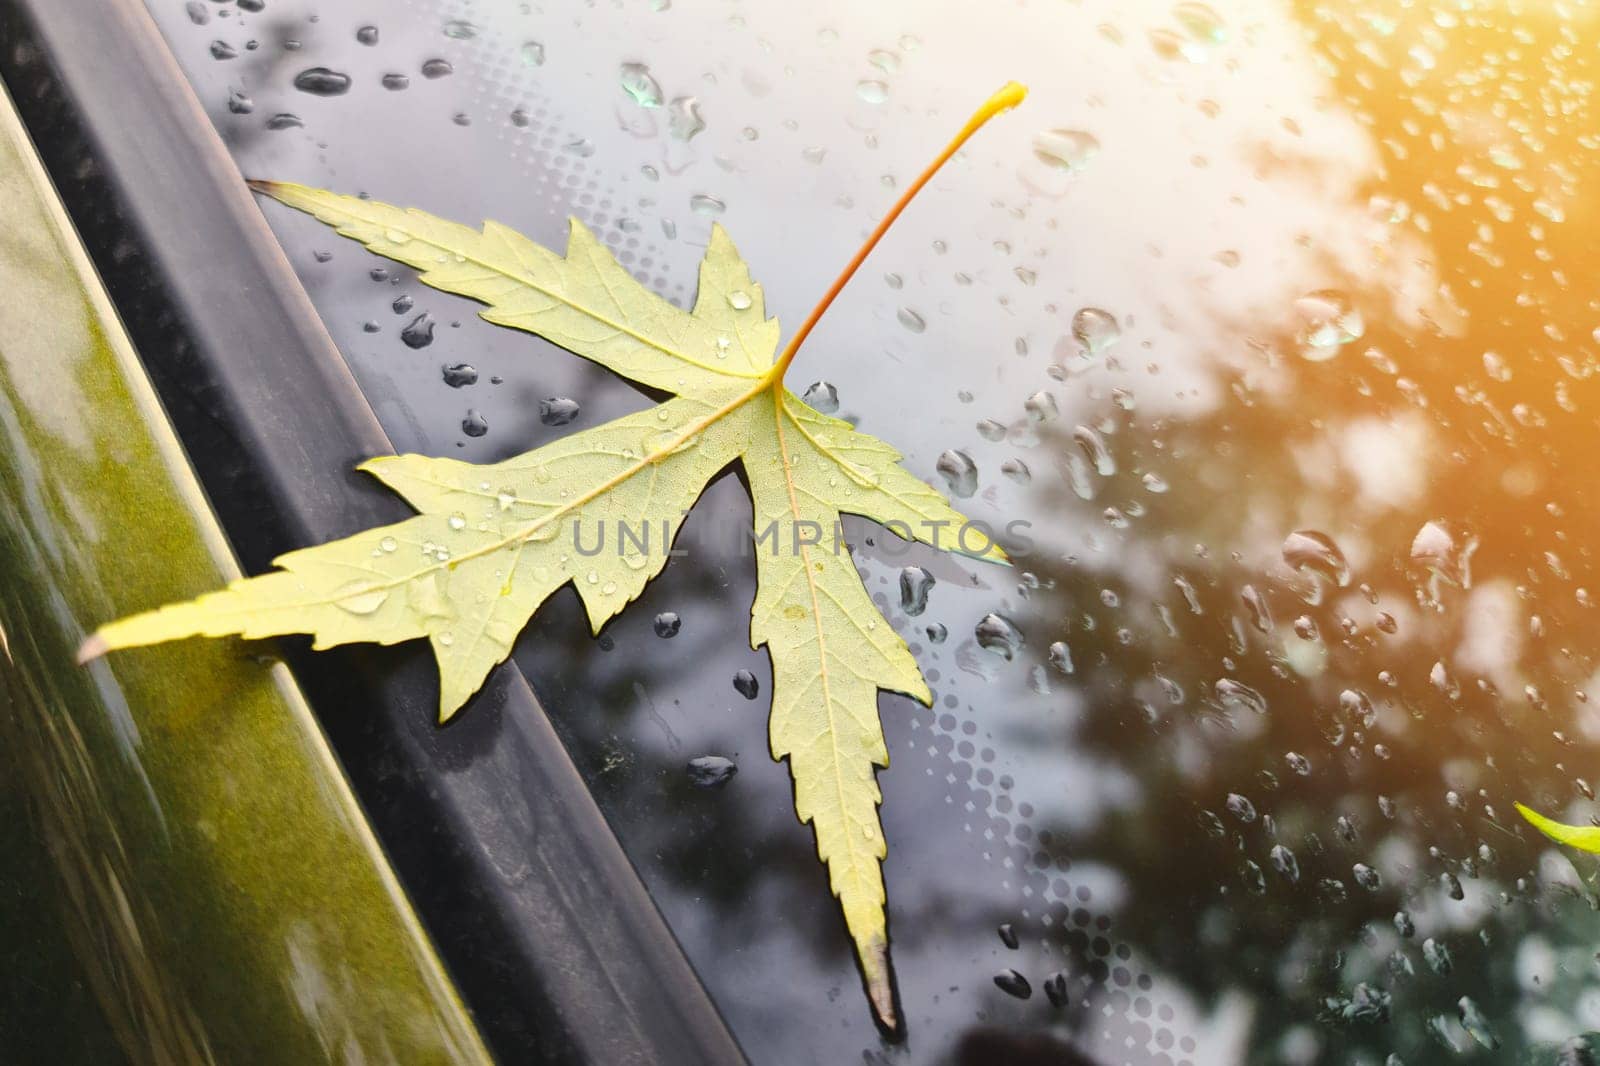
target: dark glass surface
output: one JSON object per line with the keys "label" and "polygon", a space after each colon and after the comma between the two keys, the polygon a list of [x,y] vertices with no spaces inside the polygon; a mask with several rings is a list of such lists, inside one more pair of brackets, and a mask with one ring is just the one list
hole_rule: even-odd
{"label": "dark glass surface", "polygon": [[[467,222],[490,216],[559,248],[567,213],[587,221],[655,289],[685,303],[716,206],[781,320],[796,324],[879,214],[978,101],[1007,77],[1032,85],[1025,108],[995,123],[922,196],[806,345],[789,383],[834,382],[843,413],[892,443],[931,481],[941,451],[961,448],[979,470],[967,512],[988,522],[1029,521],[1035,546],[1008,572],[900,547],[863,523],[852,529],[862,574],[912,644],[937,696],[934,710],[882,699],[893,766],[882,775],[891,933],[908,1040],[888,1046],[873,1027],[809,831],[795,822],[787,771],[766,756],[767,659],[746,647],[753,572],[727,542],[750,508],[735,476],[714,483],[684,527],[682,558],[595,641],[569,592],[540,611],[516,655],[744,1049],[758,1062],[1386,1063],[1554,1061],[1559,1044],[1600,1025],[1594,860],[1550,846],[1516,819],[1513,800],[1585,822],[1600,726],[1585,695],[1595,671],[1591,464],[1597,337],[1593,13],[1502,4],[1230,6],[1016,5],[974,16],[969,5],[327,4],[158,1],[151,7],[245,173],[360,192]],[[530,336],[498,328],[305,218],[269,208],[269,218],[398,448],[495,460],[648,404],[619,380]],[[1347,585],[1318,576],[1299,529],[1330,537],[1349,564]],[[733,758],[740,773],[721,790],[696,789],[684,765],[703,754]],[[912,564],[936,576],[925,614],[900,610],[899,569]],[[667,106],[643,108],[622,87],[621,64],[647,63]],[[349,75],[349,91],[326,97],[294,88],[315,67]],[[540,401],[575,399],[577,420],[546,426]],[[672,100],[690,95],[706,126],[691,136]],[[1007,619],[1017,639],[978,640],[989,613]],[[424,312],[435,326],[425,347],[401,335]],[[1013,968],[1031,984],[1021,999],[994,981]],[[1044,985],[1059,972],[1070,1002],[1054,1007]],[[733,687],[739,669],[760,681],[754,701]],[[676,636],[655,635],[661,611],[681,616]]]}

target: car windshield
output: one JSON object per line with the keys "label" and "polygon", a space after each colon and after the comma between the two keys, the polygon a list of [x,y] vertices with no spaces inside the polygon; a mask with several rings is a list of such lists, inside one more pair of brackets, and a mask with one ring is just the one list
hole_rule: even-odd
{"label": "car windshield", "polygon": [[[1587,279],[1596,263],[1595,9],[1486,0],[1378,6],[1353,2],[968,4],[358,2],[151,0],[152,11],[244,175],[326,186],[472,223],[489,217],[560,249],[576,216],[649,288],[687,307],[713,222],[725,225],[787,330],[799,323],[871,227],[978,103],[1007,78],[1030,84],[1029,100],[985,130],[919,197],[809,338],[787,378],[791,388],[902,451],[906,467],[1011,541],[1011,569],[939,554],[852,519],[846,529],[868,589],[915,653],[936,700],[880,699],[892,766],[881,774],[890,929],[907,1039],[893,1045],[875,1027],[811,831],[796,820],[790,775],[768,755],[769,658],[748,641],[755,572],[728,530],[749,526],[751,503],[735,469],[711,484],[683,527],[679,559],[596,638],[570,588],[539,610],[514,655],[739,1043],[756,1062],[1430,1063],[1455,1055],[1506,1063],[1600,1027],[1595,862],[1534,833],[1513,804],[1588,823],[1600,725],[1586,695],[1595,674],[1594,492],[1588,485],[1600,306]],[[533,336],[504,329],[306,217],[268,206],[272,225],[397,450],[491,462],[650,405],[622,380]]]}

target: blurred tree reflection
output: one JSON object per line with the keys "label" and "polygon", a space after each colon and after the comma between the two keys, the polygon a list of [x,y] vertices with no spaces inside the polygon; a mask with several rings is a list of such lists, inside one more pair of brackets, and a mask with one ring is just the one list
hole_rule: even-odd
{"label": "blurred tree reflection", "polygon": [[[1298,359],[1294,333],[1239,321],[1229,330],[1256,345],[1215,371],[1230,399],[1202,417],[1154,420],[1107,400],[1099,413],[1120,466],[1082,500],[1059,478],[1034,482],[1030,518],[1049,533],[1089,531],[1106,547],[1089,562],[1061,553],[1029,559],[1034,586],[1010,615],[1030,639],[1006,672],[1044,676],[1088,710],[1050,742],[1125,772],[1136,796],[1086,825],[995,813],[996,788],[967,787],[977,813],[1048,905],[1033,908],[1026,933],[1054,943],[1073,982],[1074,1009],[1007,1014],[1004,1034],[965,1018],[942,1018],[928,1039],[953,1061],[1073,1061],[1071,1048],[1017,1030],[1054,1024],[1092,1055],[1106,1021],[1083,1007],[1117,991],[1116,967],[1179,986],[1205,1011],[1240,993],[1253,1005],[1250,1062],[1435,1062],[1450,1045],[1509,1062],[1571,1017],[1595,978],[1588,945],[1600,939],[1589,859],[1576,859],[1583,878],[1538,869],[1548,846],[1514,816],[1513,799],[1557,812],[1590,792],[1579,778],[1597,757],[1581,688],[1592,673],[1593,495],[1582,483],[1598,420],[1581,399],[1595,365],[1591,290],[1576,282],[1596,267],[1596,168],[1588,85],[1594,29],[1553,15],[1482,8],[1442,30],[1435,12],[1421,7],[1380,24],[1348,7],[1306,5],[1297,14],[1328,64],[1334,92],[1381,148],[1364,206],[1419,234],[1431,256],[1443,311],[1418,319],[1367,278],[1348,273],[1341,286],[1366,313],[1366,333],[1329,364]],[[737,739],[757,764],[767,671],[763,657],[723,651],[752,587],[737,559],[692,550],[606,639],[622,651],[594,653],[571,604],[544,612],[520,653],[635,853],[663,855],[661,867],[715,907],[730,944],[759,936],[772,909],[820,931],[808,948],[836,969],[848,964],[844,941],[818,900],[823,878],[780,789],[739,778],[734,794],[696,794],[680,771],[696,748],[638,741],[651,692],[685,691],[730,707],[710,733]],[[892,884],[897,919],[988,950],[1005,908],[963,897],[933,871],[923,885]],[[1382,460],[1415,471],[1420,499],[1382,499],[1335,445],[1368,425],[1408,428],[1412,450]],[[1423,602],[1427,571],[1408,557],[1413,536],[1435,518],[1478,538],[1471,589],[1443,586],[1439,611]],[[1277,556],[1278,543],[1308,517],[1358,560],[1351,586],[1322,596]],[[1075,863],[1112,870],[1126,893],[1110,915],[1070,903]],[[1114,1026],[1144,1039],[1099,1061],[1178,1062],[1145,1029]],[[641,638],[655,602],[691,620],[673,643]],[[1078,447],[1070,427],[1048,425],[1038,453],[1065,461]],[[726,680],[742,664],[764,679],[761,699],[747,707]],[[1076,670],[1062,677],[1045,652],[1055,639],[1068,643]],[[721,515],[743,506],[730,478],[711,491]],[[907,716],[888,706],[891,739],[907,742]],[[647,808],[691,812],[689,820],[638,817]],[[1300,164],[1280,158],[1262,163],[1268,178]],[[1146,492],[1145,470],[1158,470],[1168,492]],[[1236,693],[1259,693],[1265,714]]]}

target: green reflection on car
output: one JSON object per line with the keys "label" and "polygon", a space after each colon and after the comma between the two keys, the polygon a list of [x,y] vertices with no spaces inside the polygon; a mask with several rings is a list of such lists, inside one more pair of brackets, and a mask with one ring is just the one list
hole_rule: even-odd
{"label": "green reflection on car", "polygon": [[0,356],[0,837],[4,866],[0,876],[0,1060],[103,1062],[116,1055],[138,1062],[483,1062],[488,1056],[298,691],[282,665],[264,671],[235,645],[193,641],[78,668],[73,650],[94,622],[146,604],[190,595],[236,576],[237,568],[128,342],[10,104],[0,91]]}

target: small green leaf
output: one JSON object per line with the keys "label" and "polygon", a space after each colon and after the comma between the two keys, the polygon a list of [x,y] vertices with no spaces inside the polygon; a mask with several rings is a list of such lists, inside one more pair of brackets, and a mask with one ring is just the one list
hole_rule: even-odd
{"label": "small green leaf", "polygon": [[1566,844],[1591,853],[1600,853],[1600,827],[1588,826],[1581,827],[1569,825],[1552,820],[1534,811],[1520,803],[1515,803],[1516,810],[1529,822],[1547,836],[1559,843]]}

